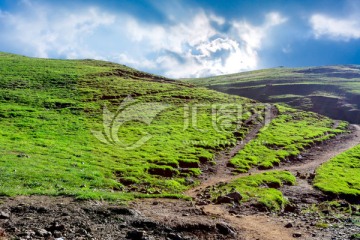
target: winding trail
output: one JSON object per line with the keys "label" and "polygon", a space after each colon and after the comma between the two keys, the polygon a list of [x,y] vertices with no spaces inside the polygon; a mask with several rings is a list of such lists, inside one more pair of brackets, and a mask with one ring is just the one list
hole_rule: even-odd
{"label": "winding trail", "polygon": [[196,187],[189,190],[184,194],[194,198],[198,192],[206,187],[215,185],[221,182],[228,182],[241,177],[253,174],[276,170],[286,170],[293,173],[302,172],[313,172],[322,164],[339,154],[359,144],[360,144],[360,125],[350,125],[352,132],[349,134],[342,135],[330,140],[319,146],[315,146],[303,152],[304,158],[300,161],[288,163],[283,163],[279,166],[271,169],[261,170],[254,168],[250,169],[247,173],[242,173],[234,175],[227,171],[228,167],[226,166],[227,162],[251,140],[256,137],[257,134],[261,127],[257,126],[251,130],[244,140],[230,151],[231,155],[224,152],[219,154],[217,165],[219,169],[217,169],[216,173],[212,175],[206,180]]}
{"label": "winding trail", "polygon": [[[264,127],[264,123],[258,123],[250,125],[248,124],[255,122],[258,117],[258,114],[253,114],[249,119],[244,122],[244,125],[250,126],[250,129],[244,139],[238,141],[236,145],[231,149],[227,149],[217,154],[215,158],[216,165],[215,166],[215,174],[209,175],[207,179],[201,182],[201,184],[185,192],[185,195],[192,196],[190,197],[195,197],[197,192],[209,186],[213,186],[220,182],[227,182],[235,177],[242,176],[238,175],[234,176],[231,171],[231,170],[227,165],[232,158],[241,150],[245,147],[246,144],[256,137],[260,130]],[[278,113],[276,107],[271,105],[266,114],[268,114],[268,121],[270,121],[276,117]]]}
{"label": "winding trail", "polygon": [[[215,185],[221,182],[228,182],[240,177],[256,173],[260,173],[275,170],[287,170],[294,174],[303,173],[312,173],[322,164],[339,154],[359,144],[360,144],[360,125],[350,125],[351,133],[339,135],[333,139],[327,141],[323,144],[310,148],[302,153],[303,157],[301,160],[289,163],[283,163],[279,166],[268,170],[260,170],[253,168],[247,173],[232,175],[228,170],[227,164],[229,160],[247,144],[251,139],[255,138],[261,127],[260,125],[254,125],[244,140],[238,143],[234,148],[227,152],[221,152],[217,157],[217,166],[216,173],[210,176],[198,186],[192,189],[188,190],[185,194],[196,199],[196,194],[207,187]],[[283,224],[278,219],[260,214],[245,216],[236,216],[229,214],[228,210],[222,205],[207,204],[202,208],[205,213],[212,216],[220,219],[224,219],[237,229],[241,235],[238,239],[284,240],[293,239],[292,230],[283,227]],[[298,179],[298,185],[293,188],[294,192],[299,191],[314,191],[313,187],[306,180]],[[300,239],[308,239],[309,236],[304,236]],[[334,122],[334,128],[336,128],[338,122]]]}

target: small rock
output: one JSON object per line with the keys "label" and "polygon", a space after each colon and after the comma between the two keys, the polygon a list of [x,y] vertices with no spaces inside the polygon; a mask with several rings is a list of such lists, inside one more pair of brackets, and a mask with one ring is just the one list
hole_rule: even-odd
{"label": "small rock", "polygon": [[56,238],[61,238],[62,237],[62,233],[59,231],[55,230],[53,233],[53,236]]}
{"label": "small rock", "polygon": [[28,156],[28,155],[24,153],[21,153],[17,155],[17,157],[22,158],[30,158],[30,156]]}
{"label": "small rock", "polygon": [[226,197],[228,197],[232,199],[235,203],[239,203],[239,201],[241,201],[243,197],[242,196],[239,192],[235,191],[233,192],[232,192],[226,195]]}
{"label": "small rock", "polygon": [[310,173],[308,178],[310,179],[314,179],[316,175],[315,173]]}
{"label": "small rock", "polygon": [[132,226],[136,228],[147,229],[155,229],[158,225],[158,223],[154,221],[146,219],[140,219],[133,221],[131,224]]}
{"label": "small rock", "polygon": [[232,203],[233,201],[233,199],[229,197],[225,196],[219,196],[216,200],[216,204],[223,204]]}
{"label": "small rock", "polygon": [[298,208],[295,204],[287,204],[284,209],[285,212],[290,212],[292,213],[297,212]]}
{"label": "small rock", "polygon": [[298,177],[301,179],[307,179],[307,174],[302,174]]}
{"label": "small rock", "polygon": [[88,233],[85,229],[81,228],[76,231],[76,232],[81,235],[87,235]]}
{"label": "small rock", "polygon": [[196,204],[196,205],[201,206],[208,205],[208,202],[206,201],[199,200],[201,201],[197,201]]}
{"label": "small rock", "polygon": [[122,222],[124,223],[119,224],[119,228],[126,228],[128,226],[126,222]]}
{"label": "small rock", "polygon": [[41,237],[45,237],[50,235],[50,233],[44,229],[38,229],[35,231],[36,235],[37,235]]}
{"label": "small rock", "polygon": [[167,236],[168,239],[173,240],[183,240],[183,239],[180,235],[173,233],[169,233]]}
{"label": "small rock", "polygon": [[0,211],[0,219],[9,219],[10,218],[10,214],[6,212]]}
{"label": "small rock", "polygon": [[127,232],[126,238],[129,239],[138,240],[143,238],[144,236],[144,232],[142,231],[135,230]]}
{"label": "small rock", "polygon": [[237,214],[237,211],[233,209],[230,209],[229,212],[231,214],[235,214],[233,215]]}
{"label": "small rock", "polygon": [[290,222],[288,223],[283,227],[288,228],[292,228],[293,226],[294,225]]}
{"label": "small rock", "polygon": [[228,234],[234,235],[235,233],[226,223],[220,222],[222,223],[218,223],[217,222],[216,227],[218,230],[220,234],[225,235],[230,235]]}
{"label": "small rock", "polygon": [[303,234],[299,232],[295,232],[294,234],[293,232],[293,237],[296,238],[300,238],[302,235]]}
{"label": "small rock", "polygon": [[63,231],[65,230],[65,226],[56,221],[54,221],[54,223],[53,221],[49,227],[45,228],[46,230],[51,232],[58,231]]}

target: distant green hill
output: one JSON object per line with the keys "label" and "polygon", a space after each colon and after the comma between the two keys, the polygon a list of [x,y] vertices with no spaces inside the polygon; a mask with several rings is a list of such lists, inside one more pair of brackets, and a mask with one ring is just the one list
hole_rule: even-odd
{"label": "distant green hill", "polygon": [[335,119],[339,119],[348,121],[352,123],[360,123],[360,65],[340,65],[338,66],[312,67],[306,68],[275,68],[214,77],[195,79],[186,79],[185,82],[190,82],[200,86],[204,86],[222,92],[251,98],[259,101],[275,103],[276,102],[285,103],[291,106],[306,110],[313,111]]}

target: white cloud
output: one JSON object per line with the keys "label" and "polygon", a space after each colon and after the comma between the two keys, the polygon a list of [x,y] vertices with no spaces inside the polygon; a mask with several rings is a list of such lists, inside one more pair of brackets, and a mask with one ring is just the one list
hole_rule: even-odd
{"label": "white cloud", "polygon": [[201,11],[190,19],[181,23],[170,26],[165,26],[141,24],[135,19],[128,21],[126,29],[130,38],[134,41],[149,45],[150,51],[154,51],[160,53],[156,60],[157,67],[163,70],[164,74],[175,78],[188,77],[199,77],[209,75],[234,73],[236,72],[255,69],[258,65],[258,53],[267,34],[273,27],[286,22],[286,19],[279,14],[274,12],[266,15],[264,23],[260,26],[254,26],[247,22],[229,22],[231,29],[227,34],[220,31],[211,23],[215,21],[218,25],[222,25],[226,23],[225,19],[212,14],[207,14]]}
{"label": "white cloud", "polygon": [[214,14],[210,14],[209,18],[213,21],[219,25],[223,25],[226,21],[223,17],[218,16]]}
{"label": "white cloud", "polygon": [[356,16],[350,16],[346,18],[341,19],[328,16],[321,14],[315,14],[310,17],[310,22],[315,38],[328,38],[336,40],[347,41],[354,39],[360,39],[360,17]]}
{"label": "white cloud", "polygon": [[91,47],[87,48],[85,38],[93,34],[98,27],[114,23],[115,17],[99,10],[95,8],[90,7],[81,11],[71,12],[65,12],[59,11],[54,13],[54,10],[35,4],[28,0],[22,2],[28,14],[18,13],[14,14],[10,13],[0,13],[0,20],[2,25],[7,27],[7,33],[9,40],[17,43],[17,45],[21,45],[26,49],[31,51],[34,56],[39,57],[49,57],[49,52],[55,52],[61,56],[65,56],[69,58],[90,57],[102,57],[91,51]]}
{"label": "white cloud", "polygon": [[277,12],[271,12],[266,15],[266,19],[265,26],[267,28],[281,24],[286,22],[287,20],[288,19],[282,16]]}
{"label": "white cloud", "polygon": [[143,58],[139,59],[135,59],[132,57],[130,57],[124,53],[122,53],[117,56],[114,56],[109,59],[109,60],[120,63],[125,63],[132,66],[136,68],[143,68],[152,69],[156,68],[156,63],[147,59]]}
{"label": "white cloud", "polygon": [[[246,21],[229,21],[224,17],[202,11],[186,11],[186,16],[173,14],[167,17],[171,20],[163,24],[145,22],[136,17],[121,13],[110,13],[95,7],[88,7],[80,9],[56,8],[49,5],[39,5],[31,0],[22,0],[21,9],[17,12],[0,12],[0,30],[3,36],[0,40],[0,44],[16,46],[19,51],[30,56],[43,57],[92,58],[114,61],[147,71],[156,72],[173,78],[190,77],[197,77],[209,75],[233,73],[257,68],[259,63],[259,51],[263,48],[263,41],[270,41],[267,37],[269,32],[275,27],[286,22],[286,18],[275,12],[265,15],[264,22],[259,25],[254,25]],[[220,29],[226,24],[226,32]]]}

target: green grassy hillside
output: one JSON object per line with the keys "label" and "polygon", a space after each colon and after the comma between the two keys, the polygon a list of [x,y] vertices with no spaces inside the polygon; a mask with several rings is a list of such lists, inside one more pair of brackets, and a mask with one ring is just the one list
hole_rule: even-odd
{"label": "green grassy hillside", "polygon": [[[89,60],[59,60],[37,59],[2,53],[0,53],[0,195],[35,194],[63,194],[86,198],[124,199],[150,194],[161,196],[170,196],[181,193],[191,182],[186,181],[186,177],[200,175],[200,162],[211,162],[215,152],[233,143],[235,139],[231,131],[218,131],[212,125],[211,110],[213,102],[218,104],[230,102],[239,105],[249,103],[249,100],[231,97],[227,95],[185,84],[178,83],[168,79],[136,71],[125,66],[106,62]],[[187,123],[184,115],[191,104],[199,105],[196,118],[198,125],[185,127]],[[228,124],[234,125],[236,121]],[[134,97],[133,101],[128,96]]]}
{"label": "green grassy hillside", "polygon": [[345,120],[354,123],[360,123],[360,66],[356,65],[344,65],[342,66],[310,67],[310,68],[274,68],[221,76],[198,79],[186,79],[185,82],[189,82],[227,93],[246,97],[258,100],[262,102],[273,102],[285,103],[301,109],[313,111],[335,119]]}
{"label": "green grassy hillside", "polygon": [[[259,120],[263,119],[265,113],[263,105],[256,104],[251,100],[221,93],[138,71],[119,64],[92,60],[60,60],[38,59],[4,53],[0,54],[0,195],[8,196],[37,194],[56,195],[68,195],[80,198],[127,200],[136,197],[182,197],[183,191],[196,184],[196,176],[200,175],[202,165],[215,164],[214,157],[217,152],[233,145],[247,134],[249,126],[239,124],[253,115],[258,116]],[[280,115],[270,124],[270,128],[264,128],[258,138],[273,136],[268,139],[272,145],[264,145],[275,148],[260,154],[259,142],[253,150],[251,161],[244,160],[240,152],[232,162],[235,167],[241,170],[248,169],[248,166],[265,165],[269,167],[276,162],[283,160],[283,156],[294,155],[305,145],[328,136],[338,131],[332,128],[332,121],[326,118],[279,107]],[[288,129],[299,134],[296,139],[288,135],[281,142],[276,136],[277,128]],[[281,148],[284,144],[289,146],[285,149]],[[270,158],[278,154],[282,157]]]}

